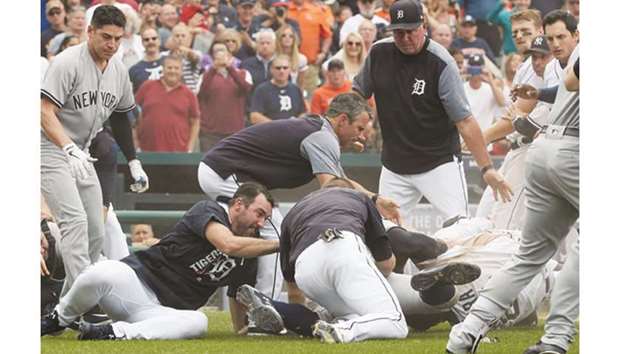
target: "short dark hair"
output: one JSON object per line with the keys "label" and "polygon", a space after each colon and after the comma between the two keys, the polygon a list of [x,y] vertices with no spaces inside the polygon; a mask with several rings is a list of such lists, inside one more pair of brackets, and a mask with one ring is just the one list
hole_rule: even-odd
{"label": "short dark hair", "polygon": [[344,70],[344,64],[342,60],[335,58],[331,60],[330,60],[327,66],[328,71],[337,70]]}
{"label": "short dark hair", "polygon": [[164,56],[162,61],[162,65],[165,66],[165,63],[168,61],[173,60],[171,61],[176,61],[182,64],[183,60],[181,56],[174,54],[169,54],[171,55]]}
{"label": "short dark hair", "polygon": [[449,54],[453,57],[456,55],[460,55],[464,56],[463,51],[462,53],[461,49],[453,47],[448,48],[448,50]]}
{"label": "short dark hair", "polygon": [[364,112],[368,113],[369,116],[372,120],[372,111],[366,100],[360,95],[354,92],[343,93],[334,97],[330,103],[325,114],[328,118],[334,118],[343,113],[347,116],[349,123],[353,122],[357,116]]}
{"label": "short dark hair", "polygon": [[263,194],[272,207],[275,207],[275,201],[273,197],[266,187],[260,183],[252,182],[245,182],[237,189],[229,203],[231,206],[238,198],[247,207],[254,202],[255,199],[258,195]]}
{"label": "short dark hair", "polygon": [[120,27],[124,29],[126,24],[126,18],[122,11],[115,6],[111,5],[101,5],[95,9],[91,22],[92,26],[97,29],[107,25],[112,25]]}
{"label": "short dark hair", "polygon": [[338,177],[335,177],[330,180],[326,183],[324,184],[322,188],[332,188],[337,187],[342,188],[355,189],[354,185],[347,179]]}
{"label": "short dark hair", "polygon": [[577,30],[578,21],[573,15],[568,12],[564,10],[555,10],[550,12],[544,17],[543,22],[544,27],[551,25],[561,20],[565,25],[568,31],[573,35]]}

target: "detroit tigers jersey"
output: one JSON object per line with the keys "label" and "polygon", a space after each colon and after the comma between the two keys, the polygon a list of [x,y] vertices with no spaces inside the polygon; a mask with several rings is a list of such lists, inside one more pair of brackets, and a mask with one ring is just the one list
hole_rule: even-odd
{"label": "detroit tigers jersey", "polygon": [[57,116],[69,138],[82,149],[88,148],[92,139],[102,127],[112,112],[126,112],[134,109],[134,99],[131,85],[126,67],[117,59],[111,57],[103,73],[97,67],[89,51],[87,42],[66,49],[53,60],[46,74],[40,93],[60,108]]}

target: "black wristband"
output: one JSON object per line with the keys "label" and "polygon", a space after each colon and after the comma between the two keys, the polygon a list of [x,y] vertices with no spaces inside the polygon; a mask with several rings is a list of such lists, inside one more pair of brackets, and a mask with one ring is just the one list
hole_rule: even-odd
{"label": "black wristband", "polygon": [[490,164],[485,166],[480,169],[482,175],[483,177],[485,173],[489,170],[494,169],[494,168],[493,164]]}
{"label": "black wristband", "polygon": [[378,194],[374,194],[371,198],[372,202],[376,204],[377,200],[379,196]]}

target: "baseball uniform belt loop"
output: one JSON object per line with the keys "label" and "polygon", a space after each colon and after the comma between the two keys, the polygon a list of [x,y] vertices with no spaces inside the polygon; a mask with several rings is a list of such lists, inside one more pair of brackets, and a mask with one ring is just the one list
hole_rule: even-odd
{"label": "baseball uniform belt loop", "polygon": [[560,138],[564,136],[579,137],[579,128],[567,126],[551,125],[543,127],[541,132],[545,134],[546,137],[551,138]]}
{"label": "baseball uniform belt loop", "polygon": [[324,239],[322,240],[328,243],[336,239],[340,238],[344,238],[342,231],[339,230],[335,228],[329,228],[319,234],[318,239]]}

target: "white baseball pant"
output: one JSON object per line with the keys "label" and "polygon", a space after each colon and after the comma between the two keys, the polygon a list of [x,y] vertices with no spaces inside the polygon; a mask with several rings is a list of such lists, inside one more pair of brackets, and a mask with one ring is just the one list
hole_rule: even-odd
{"label": "white baseball pant", "polygon": [[[276,300],[285,301],[282,297],[283,277],[279,263],[279,253],[276,253],[258,257],[258,272],[256,285],[256,289]],[[208,197],[215,201],[218,196],[232,197],[239,186],[236,181],[234,174],[223,180],[214,170],[203,162],[200,162],[198,169],[198,180],[201,188]],[[272,210],[271,222],[267,221],[264,227],[260,229],[260,236],[265,239],[279,239],[282,220],[283,218],[278,207],[274,207]]]}
{"label": "white baseball pant", "polygon": [[462,164],[455,156],[453,161],[445,163],[429,171],[418,174],[402,175],[393,172],[382,166],[379,185],[379,194],[390,198],[400,205],[400,210],[405,225],[412,225],[416,206],[423,196],[447,219],[459,215],[468,217],[468,198],[467,185]]}
{"label": "white baseball pant", "polygon": [[119,260],[129,255],[129,249],[126,241],[126,237],[122,229],[118,219],[114,211],[112,204],[110,204],[107,214],[104,226],[105,228],[105,236],[103,242],[103,255],[108,259]]}
{"label": "white baseball pant", "polygon": [[376,267],[374,259],[360,237],[348,231],[342,231],[343,237],[327,242],[319,240],[304,250],[298,258],[295,265],[295,282],[306,296],[323,307],[339,321],[334,325],[341,330],[344,342],[352,342],[375,338],[405,338],[408,333],[408,328],[398,300],[388,282]]}
{"label": "white baseball pant", "polygon": [[69,325],[81,315],[98,304],[105,313],[114,321],[112,327],[117,338],[128,339],[184,339],[200,337],[207,331],[208,323],[206,315],[200,311],[186,310],[179,310],[161,305],[152,290],[140,280],[134,270],[123,262],[112,260],[106,260],[90,266],[77,278],[73,286],[65,296],[61,298],[59,304],[56,309],[59,315],[59,323],[64,326]]}

